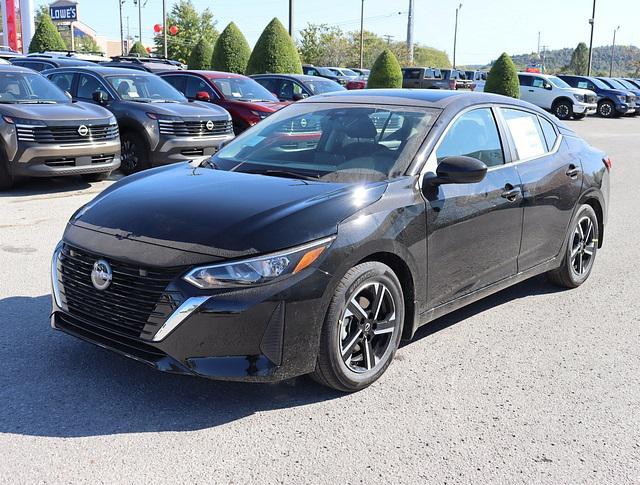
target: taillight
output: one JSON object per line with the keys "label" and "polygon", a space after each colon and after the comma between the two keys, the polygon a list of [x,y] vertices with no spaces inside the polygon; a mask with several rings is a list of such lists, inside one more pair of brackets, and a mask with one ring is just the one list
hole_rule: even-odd
{"label": "taillight", "polygon": [[612,161],[609,156],[605,158],[602,159],[602,160],[608,171],[610,171],[612,166]]}
{"label": "taillight", "polygon": [[456,80],[454,79],[449,81],[449,87],[451,90],[455,90],[457,85]]}

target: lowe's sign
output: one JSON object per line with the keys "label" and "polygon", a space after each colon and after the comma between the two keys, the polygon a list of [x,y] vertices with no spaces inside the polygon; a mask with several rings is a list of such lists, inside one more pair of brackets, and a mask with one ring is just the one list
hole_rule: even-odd
{"label": "lowe's sign", "polygon": [[74,21],[78,20],[77,13],[77,6],[50,6],[50,17],[54,22],[59,21]]}

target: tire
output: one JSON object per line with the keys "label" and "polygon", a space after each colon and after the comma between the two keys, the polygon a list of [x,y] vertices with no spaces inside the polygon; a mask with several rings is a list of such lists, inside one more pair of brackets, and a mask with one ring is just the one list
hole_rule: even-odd
{"label": "tire", "polygon": [[121,164],[120,169],[125,175],[129,175],[151,167],[149,155],[146,145],[142,137],[135,133],[131,132],[125,132],[121,134]]}
{"label": "tire", "polygon": [[111,172],[101,172],[103,173],[99,173],[85,174],[81,175],[84,181],[91,183],[93,183],[103,181],[107,179],[111,174]]}
{"label": "tire", "polygon": [[584,114],[575,114],[574,112],[573,117],[573,119],[576,120],[581,120],[585,118],[587,116]]}
{"label": "tire", "polygon": [[14,183],[14,178],[9,169],[8,161],[5,156],[0,156],[0,191],[3,191],[11,189]]}
{"label": "tire", "polygon": [[[404,318],[404,302],[402,288],[397,276],[389,267],[379,262],[367,262],[357,265],[348,271],[338,285],[331,301],[324,321],[315,371],[311,374],[312,378],[321,384],[343,392],[352,392],[360,390],[375,382],[385,371],[392,361],[399,344],[401,337]],[[362,317],[362,312],[367,313],[367,318]]]}
{"label": "tire", "polygon": [[602,100],[598,105],[597,111],[600,116],[606,118],[612,118],[617,116],[617,114],[614,103],[609,100]]}
{"label": "tire", "polygon": [[598,249],[599,229],[597,216],[591,205],[583,204],[579,209],[572,220],[569,233],[569,239],[563,260],[560,267],[547,273],[548,280],[556,286],[567,288],[576,288],[585,282],[591,273]]}
{"label": "tire", "polygon": [[561,120],[566,120],[570,119],[573,115],[573,106],[571,102],[566,100],[561,100],[555,103],[554,103],[552,111],[557,118]]}

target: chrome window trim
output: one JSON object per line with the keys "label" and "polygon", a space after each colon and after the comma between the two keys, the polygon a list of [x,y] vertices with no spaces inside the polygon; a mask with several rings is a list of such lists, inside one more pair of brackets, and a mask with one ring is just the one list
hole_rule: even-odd
{"label": "chrome window trim", "polygon": [[173,312],[156,333],[153,337],[151,341],[158,342],[164,339],[171,333],[187,318],[192,314],[211,297],[209,296],[201,296],[199,297],[190,297],[185,301]]}

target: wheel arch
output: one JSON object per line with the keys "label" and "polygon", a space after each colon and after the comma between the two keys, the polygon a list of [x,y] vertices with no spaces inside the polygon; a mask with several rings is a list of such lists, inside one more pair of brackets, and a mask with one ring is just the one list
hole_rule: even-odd
{"label": "wheel arch", "polygon": [[601,202],[596,195],[592,192],[593,193],[585,194],[581,200],[581,204],[586,204],[591,206],[596,214],[598,221],[598,248],[602,248],[604,237],[604,213],[603,208]]}
{"label": "wheel arch", "polygon": [[572,107],[574,105],[573,100],[572,100],[568,97],[563,95],[554,99],[552,103],[552,109],[559,104],[559,103],[564,101],[568,102]]}

